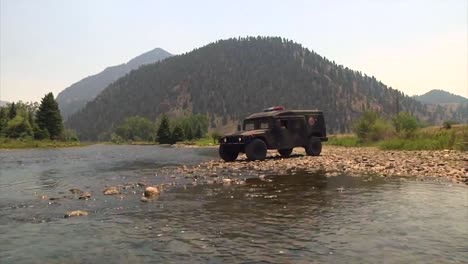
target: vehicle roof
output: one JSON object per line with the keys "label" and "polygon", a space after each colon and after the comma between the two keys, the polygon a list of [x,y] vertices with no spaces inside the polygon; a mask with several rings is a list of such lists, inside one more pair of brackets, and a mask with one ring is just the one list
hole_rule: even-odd
{"label": "vehicle roof", "polygon": [[310,114],[323,114],[323,112],[319,110],[280,110],[276,111],[272,111],[255,113],[245,118],[245,119],[249,119],[265,117],[269,117],[286,116],[292,116],[297,115],[295,116]]}

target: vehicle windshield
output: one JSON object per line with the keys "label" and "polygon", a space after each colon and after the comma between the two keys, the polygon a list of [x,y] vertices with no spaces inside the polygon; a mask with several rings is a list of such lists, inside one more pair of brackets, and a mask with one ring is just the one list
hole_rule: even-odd
{"label": "vehicle windshield", "polygon": [[246,131],[258,129],[269,129],[270,127],[270,123],[268,119],[262,118],[258,118],[256,119],[252,119],[244,120],[243,129],[244,130]]}

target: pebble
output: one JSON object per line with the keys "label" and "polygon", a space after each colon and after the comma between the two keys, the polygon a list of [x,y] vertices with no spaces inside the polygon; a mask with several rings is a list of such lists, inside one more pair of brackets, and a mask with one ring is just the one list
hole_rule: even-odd
{"label": "pebble", "polygon": [[87,199],[91,198],[91,193],[89,192],[83,192],[83,194],[82,192],[78,198],[79,199],[83,200],[87,200]]}
{"label": "pebble", "polygon": [[104,195],[113,195],[120,194],[120,192],[118,188],[116,187],[108,187],[104,189],[103,192]]}
{"label": "pebble", "polygon": [[87,216],[88,214],[88,212],[80,210],[74,210],[76,211],[71,211],[66,213],[64,216],[64,218],[73,217],[83,216]]}

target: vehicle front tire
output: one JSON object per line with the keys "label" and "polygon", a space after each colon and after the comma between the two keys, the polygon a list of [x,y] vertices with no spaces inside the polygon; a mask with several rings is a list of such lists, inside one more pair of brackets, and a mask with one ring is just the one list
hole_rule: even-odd
{"label": "vehicle front tire", "polygon": [[319,156],[321,152],[322,148],[322,144],[319,138],[315,137],[311,137],[308,142],[307,146],[305,148],[307,155],[312,156]]}
{"label": "vehicle front tire", "polygon": [[251,161],[258,160],[264,160],[266,157],[267,151],[267,147],[264,141],[260,139],[257,138],[252,141],[247,145],[245,149],[245,153],[247,157],[247,159]]}
{"label": "vehicle front tire", "polygon": [[220,145],[219,150],[219,155],[223,160],[227,162],[231,162],[237,159],[239,153],[240,152],[232,147],[231,147],[223,145]]}
{"label": "vehicle front tire", "polygon": [[283,157],[289,157],[292,152],[293,149],[291,148],[287,149],[280,149],[278,150],[279,154]]}

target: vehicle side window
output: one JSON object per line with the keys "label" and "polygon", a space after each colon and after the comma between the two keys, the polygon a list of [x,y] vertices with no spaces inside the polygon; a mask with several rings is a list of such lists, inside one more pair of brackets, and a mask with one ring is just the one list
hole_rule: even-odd
{"label": "vehicle side window", "polygon": [[266,121],[262,121],[260,124],[260,128],[263,129],[268,129],[269,127],[269,123]]}
{"label": "vehicle side window", "polygon": [[254,122],[252,122],[248,121],[250,122],[245,122],[244,126],[244,130],[248,131],[249,130],[253,130],[255,129],[255,125]]}

